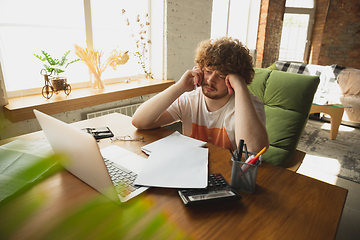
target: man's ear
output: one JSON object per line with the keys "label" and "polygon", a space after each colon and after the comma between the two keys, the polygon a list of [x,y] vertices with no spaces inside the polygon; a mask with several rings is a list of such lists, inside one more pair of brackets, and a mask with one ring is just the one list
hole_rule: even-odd
{"label": "man's ear", "polygon": [[234,92],[234,90],[232,86],[231,85],[229,75],[227,75],[225,79],[225,83],[228,89],[229,96],[230,94],[231,96]]}

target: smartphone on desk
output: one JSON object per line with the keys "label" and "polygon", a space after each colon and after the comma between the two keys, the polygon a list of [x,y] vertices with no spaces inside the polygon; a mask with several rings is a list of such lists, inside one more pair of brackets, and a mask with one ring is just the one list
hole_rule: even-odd
{"label": "smartphone on desk", "polygon": [[96,140],[101,140],[99,139],[114,137],[114,135],[110,129],[108,128],[110,127],[99,127],[95,128],[88,128],[80,129],[83,131],[87,133],[92,135]]}
{"label": "smartphone on desk", "polygon": [[201,189],[182,189],[178,190],[178,193],[183,202],[187,206],[196,205],[200,203],[216,202],[228,200],[238,200],[243,197],[235,191],[231,187],[219,172],[214,174],[209,174],[208,179],[208,184],[207,188]]}

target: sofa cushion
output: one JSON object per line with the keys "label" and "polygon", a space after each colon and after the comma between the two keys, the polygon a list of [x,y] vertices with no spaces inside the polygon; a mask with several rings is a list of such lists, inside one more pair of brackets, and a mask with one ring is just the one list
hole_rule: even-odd
{"label": "sofa cushion", "polygon": [[323,66],[307,64],[297,63],[291,62],[277,61],[274,63],[278,70],[286,72],[302,74],[309,75],[320,76],[323,68]]}
{"label": "sofa cushion", "polygon": [[343,105],[347,106],[351,106],[351,108],[346,108],[344,109],[346,114],[343,114],[346,115],[346,119],[345,116],[342,117],[347,121],[350,121],[358,123],[360,123],[360,110],[359,112],[360,106],[360,96],[352,95],[344,95],[346,96],[342,96],[340,99]]}
{"label": "sofa cushion", "polygon": [[273,64],[266,68],[267,69],[274,70],[278,70],[278,68],[277,68],[275,63],[273,63]]}
{"label": "sofa cushion", "polygon": [[249,87],[250,92],[258,97],[264,103],[266,118],[266,127],[268,134],[270,143],[270,147],[263,157],[264,161],[281,166],[286,166],[298,144],[302,133],[305,127],[315,92],[319,83],[319,77],[315,76],[303,75],[265,69],[255,68],[255,76],[253,82]]}
{"label": "sofa cushion", "polygon": [[351,95],[360,96],[360,70],[352,68],[347,68],[343,70],[342,70],[338,76],[338,82],[342,91],[343,95]]}
{"label": "sofa cushion", "polygon": [[286,72],[298,73],[299,74],[318,76],[320,77],[320,82],[316,91],[313,102],[317,104],[340,104],[341,90],[336,80],[339,74],[344,68],[335,64],[328,66],[324,66],[309,64],[296,63],[292,62],[280,61],[276,61],[275,64],[278,70]]}

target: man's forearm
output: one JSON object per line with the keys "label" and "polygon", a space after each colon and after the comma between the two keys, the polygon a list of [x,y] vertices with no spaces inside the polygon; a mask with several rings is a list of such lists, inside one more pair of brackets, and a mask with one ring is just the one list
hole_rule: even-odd
{"label": "man's forearm", "polygon": [[136,111],[132,118],[132,122],[134,126],[140,129],[148,129],[156,127],[160,127],[162,124],[166,124],[171,122],[158,122],[160,118],[166,110],[184,91],[179,85],[176,84],[171,86],[162,92],[158,94],[142,104]]}
{"label": "man's forearm", "polygon": [[266,129],[264,125],[260,119],[256,110],[253,103],[250,93],[247,88],[247,86],[243,86],[245,87],[236,89],[235,94],[235,133],[236,141],[237,145],[240,139],[244,139],[249,151],[254,152],[258,152],[264,147],[268,148],[269,144],[268,137]]}
{"label": "man's forearm", "polygon": [[196,78],[197,84],[201,83],[203,75],[201,71],[197,70],[187,70],[178,82],[152,98],[141,105],[136,112],[133,117],[132,122],[134,126],[140,129],[149,129],[159,127],[163,125],[168,124],[174,121],[174,120],[171,116],[166,110],[177,98],[181,96],[184,92],[193,90],[195,83]]}

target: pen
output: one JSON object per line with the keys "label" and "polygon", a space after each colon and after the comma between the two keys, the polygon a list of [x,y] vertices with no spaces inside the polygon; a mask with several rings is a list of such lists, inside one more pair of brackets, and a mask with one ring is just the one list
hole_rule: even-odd
{"label": "pen", "polygon": [[247,145],[245,143],[244,146],[246,157],[247,160],[249,156],[248,157]]}
{"label": "pen", "polygon": [[238,149],[237,158],[238,156],[238,161],[241,161],[243,149],[244,144],[244,140],[242,139],[240,139]]}
{"label": "pen", "polygon": [[234,187],[236,186],[237,178],[238,166],[237,159],[231,149],[229,147],[229,150],[232,156],[233,160],[232,166],[231,181],[230,185]]}
{"label": "pen", "polygon": [[[255,157],[249,160],[250,161],[246,163],[252,164],[255,164],[258,160],[260,155],[264,153],[266,151],[266,147],[264,147],[258,154],[257,153]],[[244,167],[243,171],[245,172],[250,166],[250,165],[245,166],[244,164],[243,168]]]}
{"label": "pen", "polygon": [[[241,176],[242,174],[244,177],[244,173],[240,166],[239,168],[237,164],[237,163],[234,162],[239,160],[236,158],[235,157],[231,149],[229,147],[229,150],[234,160],[232,168],[231,182],[231,186],[235,187],[236,189],[236,183]],[[245,181],[248,186],[249,184],[249,183],[245,177],[244,180]],[[239,170],[238,174],[237,171],[237,170]]]}
{"label": "pen", "polygon": [[230,154],[231,152],[232,158],[235,160],[233,161],[237,161],[237,157],[236,159],[231,149],[229,147]]}
{"label": "pen", "polygon": [[255,154],[257,155],[248,162],[251,164],[255,164],[258,160],[260,155],[264,153],[266,151],[266,147],[265,147],[257,154]]}
{"label": "pen", "polygon": [[[240,166],[237,178],[237,180],[240,178],[242,178],[245,183],[246,186],[250,186],[250,184],[244,172]],[[252,180],[250,179],[249,179],[250,181]]]}
{"label": "pen", "polygon": [[[254,164],[252,163],[257,161],[261,154],[262,154],[266,151],[266,147],[264,147],[261,151],[256,154],[256,156],[250,159],[249,160],[247,156],[246,164],[247,163]],[[251,153],[254,154],[256,153]]]}

